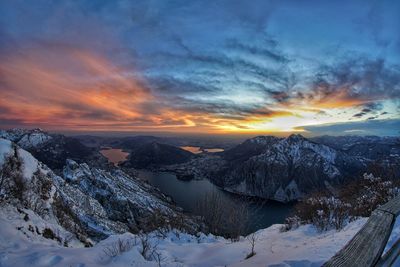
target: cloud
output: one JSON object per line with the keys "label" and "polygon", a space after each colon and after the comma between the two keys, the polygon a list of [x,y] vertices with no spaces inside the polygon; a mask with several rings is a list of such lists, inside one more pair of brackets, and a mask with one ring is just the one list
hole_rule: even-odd
{"label": "cloud", "polygon": [[327,124],[311,126],[303,126],[298,129],[303,129],[308,132],[310,132],[313,136],[324,135],[342,135],[349,134],[372,135],[397,136],[400,134],[400,119],[394,119],[390,120],[371,120],[356,122],[337,123],[331,124]]}
{"label": "cloud", "polygon": [[259,46],[252,44],[244,43],[235,39],[231,39],[227,40],[227,48],[238,51],[258,57],[265,60],[272,60],[279,63],[288,63],[289,59],[282,52],[277,49],[278,43],[273,39],[271,38],[266,40]]}
{"label": "cloud", "polygon": [[88,51],[73,47],[51,45],[47,45],[29,51],[25,50],[11,55],[1,55],[0,72],[0,90],[1,98],[0,105],[8,110],[8,115],[12,119],[24,116],[26,123],[52,123],[62,120],[69,125],[76,120],[93,122],[110,120],[133,119],[140,116],[141,112],[137,107],[144,101],[149,101],[152,97],[147,89],[140,81],[132,79],[125,71],[115,66],[105,59]]}
{"label": "cloud", "polygon": [[[376,101],[389,100],[395,100],[400,98],[400,70],[399,66],[387,64],[383,59],[372,60],[364,57],[359,58],[347,58],[333,65],[326,65],[321,67],[309,84],[310,90],[298,91],[290,97],[284,94],[283,102],[281,98],[276,99],[287,106],[293,106],[299,103],[304,103],[314,107],[323,109],[330,108],[341,108],[359,106],[369,106],[371,109]],[[355,114],[360,117],[363,114]]]}
{"label": "cloud", "polygon": [[[299,9],[299,4],[257,0],[244,3],[238,0],[196,1],[85,1],[38,1],[34,5],[17,0],[0,3],[0,110],[5,110],[0,118],[8,124],[48,127],[82,128],[161,129],[203,131],[243,131],[275,129],[289,131],[302,123],[353,120],[366,120],[370,118],[395,117],[399,107],[399,65],[392,65],[396,58],[388,52],[379,54],[363,43],[358,34],[350,31],[341,24],[334,24],[327,33],[325,22],[343,7],[332,3],[328,7],[312,3]],[[311,43],[317,43],[324,49],[336,43],[338,30],[348,37],[349,44],[342,42],[346,53],[356,44],[366,48],[367,53],[359,56],[335,53],[334,60],[327,55],[314,54]],[[375,25],[373,31],[378,37],[388,18],[382,16],[382,9],[377,5],[377,14],[371,9],[370,20]],[[320,25],[317,18],[308,14],[320,12],[330,15],[323,18],[324,34],[309,24]],[[350,3],[349,8],[355,12],[354,17],[365,15]],[[297,36],[294,42],[286,36]],[[280,30],[283,24],[289,30]],[[383,103],[376,106],[372,103]]]}

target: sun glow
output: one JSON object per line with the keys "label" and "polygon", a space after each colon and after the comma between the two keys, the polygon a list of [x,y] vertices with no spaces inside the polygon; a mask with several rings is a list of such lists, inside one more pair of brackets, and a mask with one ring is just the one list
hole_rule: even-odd
{"label": "sun glow", "polygon": [[[369,102],[363,99],[352,99],[345,88],[330,96],[318,91],[312,95],[283,102],[263,104],[263,99],[257,92],[227,94],[215,96],[210,103],[211,111],[206,108],[197,109],[168,102],[163,96],[157,95],[149,89],[145,79],[133,74],[134,70],[118,67],[104,57],[82,49],[52,46],[48,49],[24,51],[27,54],[15,54],[2,56],[0,64],[1,85],[8,90],[1,90],[0,107],[5,110],[0,116],[2,120],[51,129],[62,127],[77,130],[97,130],[102,131],[111,129],[121,131],[172,131],[202,133],[284,133],[305,131],[303,127],[313,125],[342,122],[350,120],[358,121],[364,118],[350,116],[360,111],[359,106]],[[197,101],[207,103],[207,99],[198,96]],[[189,101],[196,102],[196,93]],[[386,110],[395,110],[396,107],[390,107]]]}

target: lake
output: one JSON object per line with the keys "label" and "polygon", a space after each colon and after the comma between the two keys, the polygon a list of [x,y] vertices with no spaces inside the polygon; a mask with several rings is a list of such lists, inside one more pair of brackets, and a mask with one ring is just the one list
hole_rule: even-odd
{"label": "lake", "polygon": [[108,148],[102,148],[100,151],[100,153],[104,156],[117,167],[118,163],[122,162],[126,160],[129,154],[128,152],[124,152],[122,149]]}
{"label": "lake", "polygon": [[249,206],[250,220],[248,227],[250,232],[248,233],[271,226],[272,224],[283,223],[285,218],[289,215],[293,208],[293,203],[285,204],[274,201],[258,201],[244,200],[236,195],[223,191],[206,179],[200,180],[182,181],[177,179],[174,174],[162,172],[155,172],[140,170],[138,173],[138,177],[143,180],[147,181],[152,185],[159,188],[164,193],[172,197],[178,206],[182,207],[185,211],[192,212],[195,210],[196,204],[201,199],[207,194],[215,191],[228,201],[246,201]]}
{"label": "lake", "polygon": [[225,150],[221,148],[202,148],[198,146],[182,146],[181,149],[188,151],[195,154],[199,154],[205,152],[211,153],[222,152]]}
{"label": "lake", "polygon": [[[251,201],[240,198],[236,195],[223,191],[206,179],[186,181],[178,180],[174,174],[162,172],[154,172],[143,170],[138,170],[138,177],[143,180],[147,181],[152,185],[159,188],[162,192],[172,197],[178,206],[182,207],[186,212],[193,212],[198,201],[202,200],[205,195],[212,192],[216,192],[227,201],[235,202],[236,201],[244,201],[249,205],[250,221],[248,228],[250,233],[251,232],[271,226],[272,224],[283,223],[285,218],[289,215],[293,207],[293,203],[285,204],[274,201]],[[125,152],[121,149],[109,148],[105,148],[100,151],[108,160],[116,165],[121,162],[126,160],[129,153]],[[200,147],[198,148],[201,154]]]}

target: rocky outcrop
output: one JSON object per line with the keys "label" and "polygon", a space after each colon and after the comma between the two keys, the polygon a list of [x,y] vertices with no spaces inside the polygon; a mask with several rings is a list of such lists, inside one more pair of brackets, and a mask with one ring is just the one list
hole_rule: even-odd
{"label": "rocky outcrop", "polygon": [[107,159],[99,153],[97,149],[88,147],[82,144],[78,139],[58,134],[51,134],[39,129],[28,130],[15,128],[17,129],[3,130],[0,131],[0,138],[4,138],[13,142],[22,148],[30,152],[37,159],[59,174],[63,168],[67,159],[72,159],[80,163],[86,162],[93,166],[99,167],[106,170],[109,166]]}
{"label": "rocky outcrop", "polygon": [[194,232],[198,225],[189,217],[181,213],[168,198],[157,190],[117,169],[110,172],[91,167],[84,163],[80,164],[72,160],[67,160],[61,176],[57,175],[45,165],[37,160],[29,153],[10,141],[0,138],[0,202],[31,210],[44,219],[58,224],[78,236],[80,240],[85,240],[89,237],[94,240],[100,240],[111,234],[147,230],[149,225],[149,220],[153,220],[155,214],[160,221],[167,222],[179,217],[182,223]]}
{"label": "rocky outcrop", "polygon": [[26,129],[22,129],[14,128],[16,129],[4,130],[0,130],[0,138],[4,138],[14,142],[20,146],[22,148],[26,149],[37,148],[44,144],[53,138],[50,135],[38,128],[30,130]]}
{"label": "rocky outcrop", "polygon": [[292,135],[287,138],[267,137],[258,137],[248,140],[242,144],[230,150],[226,151],[224,157],[227,161],[223,172],[216,182],[226,190],[235,193],[265,198],[285,202],[301,198],[305,194],[322,189],[329,189],[340,184],[349,177],[356,177],[366,166],[366,159],[347,155],[330,147],[313,142],[300,135]]}

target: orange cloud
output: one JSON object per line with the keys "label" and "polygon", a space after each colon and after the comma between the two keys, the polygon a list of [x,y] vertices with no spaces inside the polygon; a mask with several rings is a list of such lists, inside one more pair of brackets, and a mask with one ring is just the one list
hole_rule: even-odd
{"label": "orange cloud", "polygon": [[133,71],[116,66],[104,57],[89,51],[72,47],[49,45],[40,48],[27,50],[22,53],[4,55],[0,57],[0,107],[3,111],[0,116],[0,120],[13,124],[24,125],[29,127],[38,126],[50,129],[107,130],[167,130],[190,131],[219,132],[227,129],[236,130],[248,129],[248,124],[265,121],[270,118],[291,115],[286,111],[272,111],[268,109],[255,110],[247,116],[227,117],[204,110],[198,111],[190,110],[185,107],[173,108],[153,95],[143,79],[137,76]]}
{"label": "orange cloud", "polygon": [[350,89],[345,87],[334,90],[324,87],[316,87],[308,93],[299,93],[291,98],[288,94],[276,95],[277,103],[264,108],[254,107],[239,109],[229,103],[220,106],[216,105],[193,106],[193,101],[179,105],[179,100],[167,100],[154,94],[145,80],[132,70],[119,67],[106,58],[90,51],[67,46],[45,45],[45,46],[18,53],[0,55],[0,121],[9,127],[13,126],[42,127],[47,129],[92,130],[108,131],[112,130],[125,131],[167,131],[216,133],[227,132],[250,132],[289,131],[303,122],[307,125],[315,122],[314,115],[326,109],[352,107],[366,103],[370,100],[352,96]]}
{"label": "orange cloud", "polygon": [[0,82],[1,108],[8,110],[1,115],[3,119],[20,120],[27,124],[63,125],[106,124],[111,121],[134,121],[142,116],[140,105],[145,102],[151,101],[152,95],[141,82],[131,77],[127,71],[113,65],[105,59],[88,51],[65,47],[59,48],[52,47],[48,50],[32,50],[22,54],[1,56],[0,71]]}

